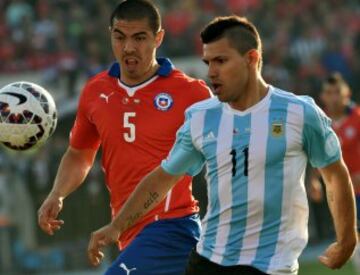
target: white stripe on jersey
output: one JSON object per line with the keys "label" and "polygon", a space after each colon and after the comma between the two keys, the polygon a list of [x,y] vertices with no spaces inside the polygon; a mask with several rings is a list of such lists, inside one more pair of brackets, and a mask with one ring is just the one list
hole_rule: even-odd
{"label": "white stripe on jersey", "polygon": [[[191,119],[191,135],[194,139],[193,144],[200,152],[203,145],[204,137],[203,138],[204,124],[205,116],[206,112],[202,111],[203,112],[197,112]],[[208,187],[210,181],[209,180],[207,173],[205,176],[207,187],[208,197],[210,197],[209,194],[210,190],[209,185]],[[203,220],[207,220],[207,218],[210,212],[210,205],[208,202],[206,214]],[[203,249],[202,244],[201,246],[202,242],[198,242],[197,247],[197,251],[202,251]],[[202,223],[202,232],[206,232],[207,227],[207,223]],[[208,167],[206,162],[206,168],[208,171]],[[203,237],[203,235],[200,236]]]}
{"label": "white stripe on jersey", "polygon": [[[284,177],[283,192],[284,194],[282,204],[282,218],[279,232],[280,232],[275,254],[270,263],[269,270],[280,270],[284,268],[284,263],[289,263],[289,268],[295,271],[298,269],[298,262],[294,263],[293,266],[290,265],[299,255],[306,243],[307,237],[307,231],[297,230],[304,228],[304,225],[296,225],[303,220],[307,221],[307,216],[304,220],[303,216],[307,214],[307,199],[304,185],[301,179],[298,185],[292,184],[305,176],[300,174],[305,169],[307,162],[307,158],[305,154],[302,150],[302,135],[304,119],[304,107],[298,104],[289,103],[288,108],[288,112],[286,124],[286,144],[293,146],[288,148],[284,160]],[[289,274],[288,270],[287,272],[282,274]]]}
{"label": "white stripe on jersey", "polygon": [[169,190],[166,196],[166,199],[164,208],[164,212],[167,212],[169,210],[171,197],[172,193],[172,189],[170,190]]}
{"label": "white stripe on jersey", "polygon": [[240,255],[239,264],[252,262],[255,258],[256,250],[258,246],[260,233],[259,228],[261,228],[263,221],[263,211],[264,197],[266,149],[268,134],[268,119],[263,119],[268,117],[270,103],[260,112],[256,112],[251,114],[251,133],[262,133],[260,134],[253,134],[250,136],[249,151],[248,200],[248,214],[246,230],[244,236],[246,236],[243,240],[243,248]]}
{"label": "white stripe on jersey", "polygon": [[233,138],[232,131],[233,133],[234,115],[225,113],[223,108],[219,129],[218,136],[219,143],[218,141],[216,152],[217,158],[218,184],[219,210],[220,217],[218,223],[218,227],[215,244],[218,249],[212,254],[211,261],[216,262],[222,262],[223,256],[225,250],[230,229],[230,224],[232,216],[232,211],[231,207],[232,203],[232,190],[230,185],[232,176],[231,171],[231,157],[230,153],[232,146]]}

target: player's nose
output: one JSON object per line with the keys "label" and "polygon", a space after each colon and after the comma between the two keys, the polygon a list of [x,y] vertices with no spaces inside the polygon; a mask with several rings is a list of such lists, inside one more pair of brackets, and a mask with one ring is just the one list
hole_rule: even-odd
{"label": "player's nose", "polygon": [[135,50],[136,49],[134,43],[129,39],[125,41],[123,48],[123,50],[126,54],[133,53]]}
{"label": "player's nose", "polygon": [[212,65],[214,64],[209,63],[207,75],[209,79],[213,79],[217,77],[218,75],[218,71],[216,67],[217,66]]}

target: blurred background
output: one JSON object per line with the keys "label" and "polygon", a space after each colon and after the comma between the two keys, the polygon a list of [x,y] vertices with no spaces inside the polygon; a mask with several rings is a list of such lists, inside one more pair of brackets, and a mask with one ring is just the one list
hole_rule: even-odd
{"label": "blurred background", "polygon": [[[80,189],[67,199],[61,216],[66,221],[61,231],[51,238],[38,230],[36,212],[51,187],[58,164],[68,142],[68,135],[74,119],[79,94],[84,83],[88,78],[101,71],[107,69],[113,60],[108,29],[110,13],[118,1],[108,0],[0,0],[0,87],[13,81],[26,80],[40,84],[50,91],[57,103],[60,119],[57,130],[45,146],[33,154],[16,154],[0,149],[0,274],[100,274],[117,254],[116,248],[109,249],[105,263],[97,269],[91,269],[85,256],[89,233],[110,221],[109,200],[98,161]],[[325,1],[307,0],[263,0],[156,0],[155,2],[161,9],[166,38],[157,55],[170,57],[176,66],[193,76],[206,79],[206,69],[200,60],[201,48],[199,33],[203,26],[216,15],[236,14],[246,16],[257,26],[264,43],[264,63],[263,74],[266,81],[281,88],[301,94],[308,94],[317,99],[323,79],[330,73],[336,71],[340,72],[349,83],[353,92],[353,99],[358,102],[360,98],[360,2],[356,0],[329,0]],[[325,199],[310,200],[309,243],[301,258],[300,275],[324,274],[355,275],[351,262],[342,270],[334,272],[317,265],[317,257],[334,237],[333,226]],[[203,216],[206,203],[206,192],[201,175],[195,179],[194,193],[199,198]]]}

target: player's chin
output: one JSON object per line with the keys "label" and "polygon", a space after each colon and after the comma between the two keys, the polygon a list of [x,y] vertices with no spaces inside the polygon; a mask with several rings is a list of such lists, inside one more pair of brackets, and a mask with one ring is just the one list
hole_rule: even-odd
{"label": "player's chin", "polygon": [[220,93],[216,93],[214,94],[218,99],[219,101],[224,102],[228,102],[228,98],[225,96],[223,95],[225,94]]}
{"label": "player's chin", "polygon": [[140,77],[141,75],[140,69],[139,71],[137,68],[126,68],[125,66],[125,71],[128,76],[135,79]]}

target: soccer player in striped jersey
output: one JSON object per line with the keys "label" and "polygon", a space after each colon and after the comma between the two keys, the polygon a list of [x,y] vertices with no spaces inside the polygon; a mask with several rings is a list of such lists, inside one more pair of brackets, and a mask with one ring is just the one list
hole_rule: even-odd
{"label": "soccer player in striped jersey", "polygon": [[[112,215],[116,214],[144,176],[158,166],[168,154],[176,138],[176,132],[185,120],[184,111],[194,103],[210,97],[210,91],[202,80],[194,79],[177,70],[167,58],[156,58],[156,51],[163,39],[164,31],[161,27],[159,10],[149,1],[145,0],[122,1],[115,9],[110,19],[110,32],[113,51],[117,61],[110,69],[95,76],[86,83],[81,95],[75,123],[71,131],[70,145],[61,162],[52,191],[39,210],[39,224],[44,231],[51,235],[64,223],[57,218],[62,207],[63,199],[79,187],[90,170],[100,145],[102,149],[102,165],[110,195]],[[198,206],[191,193],[191,175],[180,178],[177,185],[171,190],[160,204],[128,230],[122,233],[117,242],[122,251],[120,255],[105,274],[168,274],[177,275],[185,272],[188,255],[199,239],[200,225]]]}
{"label": "soccer player in striped jersey", "polygon": [[355,206],[350,177],[342,158],[338,140],[330,125],[330,121],[312,99],[306,96],[298,96],[267,84],[261,77],[262,50],[260,37],[254,25],[245,18],[231,16],[216,18],[206,26],[201,35],[203,45],[203,59],[208,66],[208,75],[217,97],[195,104],[187,110],[185,122],[178,132],[176,141],[169,155],[158,168],[145,177],[111,224],[102,229],[108,238],[102,239],[94,235],[89,244],[89,255],[92,259],[102,246],[116,240],[118,235],[134,223],[133,217],[142,216],[164,198],[177,180],[185,175],[196,175],[205,164],[207,171],[208,209],[203,221],[203,230],[195,251],[191,253],[187,270],[187,275],[236,274],[248,275],[261,274],[298,274],[298,258],[307,242],[308,203],[304,186],[305,169],[308,161],[319,169],[326,182],[329,205],[333,216],[337,239],[320,257],[321,262],[331,268],[340,268],[351,256],[357,241],[355,226]]}

